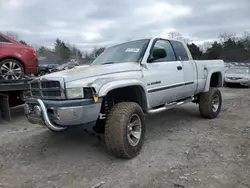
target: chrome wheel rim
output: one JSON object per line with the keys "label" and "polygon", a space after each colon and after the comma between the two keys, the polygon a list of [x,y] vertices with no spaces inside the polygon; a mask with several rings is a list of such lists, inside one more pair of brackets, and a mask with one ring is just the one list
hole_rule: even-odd
{"label": "chrome wheel rim", "polygon": [[8,61],[2,64],[0,69],[2,78],[6,80],[17,80],[21,78],[23,73],[22,68],[18,63],[12,61]]}
{"label": "chrome wheel rim", "polygon": [[135,146],[139,143],[141,136],[141,132],[142,132],[141,128],[142,128],[140,117],[136,114],[133,114],[130,119],[129,124],[127,127],[127,137],[130,144],[130,145]]}
{"label": "chrome wheel rim", "polygon": [[213,112],[217,112],[219,108],[220,102],[220,100],[219,95],[215,95],[213,98],[212,103],[212,110]]}

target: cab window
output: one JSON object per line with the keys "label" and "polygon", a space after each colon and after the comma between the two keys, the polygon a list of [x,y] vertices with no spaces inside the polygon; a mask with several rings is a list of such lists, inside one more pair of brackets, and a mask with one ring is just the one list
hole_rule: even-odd
{"label": "cab window", "polygon": [[189,58],[186,50],[181,42],[177,41],[171,41],[171,43],[176,54],[177,59],[180,61],[185,61],[189,60]]}
{"label": "cab window", "polygon": [[157,39],[156,43],[155,43],[153,48],[152,51],[156,49],[160,49],[160,48],[165,50],[167,54],[167,57],[165,58],[160,59],[153,61],[155,62],[159,62],[172,61],[176,61],[176,57],[173,49],[169,41],[167,40],[160,40],[162,39],[158,40]]}

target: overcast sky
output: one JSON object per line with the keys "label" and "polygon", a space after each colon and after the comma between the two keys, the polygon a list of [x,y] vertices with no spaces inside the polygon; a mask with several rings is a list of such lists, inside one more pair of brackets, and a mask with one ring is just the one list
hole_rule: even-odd
{"label": "overcast sky", "polygon": [[18,33],[22,39],[33,45],[35,44],[39,45],[52,46],[57,37],[72,44],[76,44],[80,49],[89,48],[95,45],[103,45],[107,46],[134,38],[139,38],[147,36],[158,35],[162,36],[169,31],[175,30],[195,41],[201,41],[214,39],[220,34],[224,32],[236,32],[238,35],[244,31],[250,31],[250,0],[151,0],[61,0],[0,0],[0,31],[14,31]]}

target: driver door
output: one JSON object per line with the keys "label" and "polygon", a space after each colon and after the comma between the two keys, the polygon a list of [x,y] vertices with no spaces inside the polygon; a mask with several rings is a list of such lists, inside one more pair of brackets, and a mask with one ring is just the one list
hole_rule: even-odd
{"label": "driver door", "polygon": [[157,39],[157,41],[153,44],[152,53],[154,49],[161,48],[165,50],[167,55],[166,57],[155,60],[151,62],[147,62],[146,67],[148,68],[143,68],[143,74],[146,82],[149,101],[151,107],[155,107],[161,105],[181,99],[181,94],[184,90],[184,74],[181,62],[177,60],[175,53],[169,41],[161,39]]}

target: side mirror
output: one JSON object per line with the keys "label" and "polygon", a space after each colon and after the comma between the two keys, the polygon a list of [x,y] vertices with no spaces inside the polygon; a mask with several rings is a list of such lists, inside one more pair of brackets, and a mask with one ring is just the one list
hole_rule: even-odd
{"label": "side mirror", "polygon": [[167,54],[165,50],[161,48],[159,49],[154,49],[152,53],[152,57],[148,59],[148,62],[151,62],[158,59],[166,58],[167,56]]}

